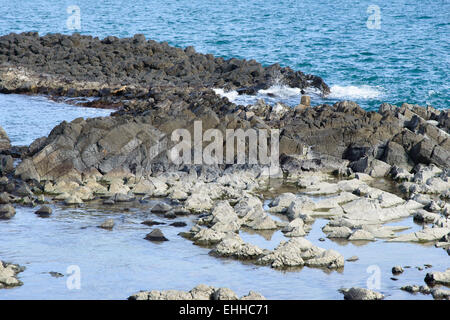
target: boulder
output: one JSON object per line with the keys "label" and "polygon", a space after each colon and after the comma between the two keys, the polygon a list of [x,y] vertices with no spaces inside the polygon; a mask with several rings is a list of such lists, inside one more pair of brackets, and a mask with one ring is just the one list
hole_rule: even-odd
{"label": "boulder", "polygon": [[10,149],[11,147],[10,140],[4,129],[0,126],[0,151]]}
{"label": "boulder", "polygon": [[310,267],[323,267],[331,269],[336,269],[341,268],[344,266],[345,260],[343,256],[335,250],[329,249],[320,254],[313,258],[306,261],[305,264]]}
{"label": "boulder", "polygon": [[385,297],[382,294],[375,291],[364,288],[361,288],[353,287],[349,289],[341,289],[340,292],[343,293],[345,301],[346,300],[381,300]]}
{"label": "boulder", "polygon": [[25,268],[18,265],[11,264],[0,261],[0,289],[3,288],[10,288],[18,286],[20,286],[24,283],[17,279],[17,274],[23,271]]}
{"label": "boulder", "polygon": [[9,204],[4,204],[6,205],[0,205],[0,219],[10,219],[14,216],[16,212],[13,206]]}
{"label": "boulder", "polygon": [[256,246],[245,242],[236,234],[231,234],[222,239],[211,252],[211,254],[223,257],[230,257],[238,259],[256,259],[262,255],[263,251]]}
{"label": "boulder", "polygon": [[35,212],[37,215],[42,216],[48,216],[52,214],[52,210],[49,206],[43,205],[45,206],[42,206],[37,210]]}
{"label": "boulder", "polygon": [[443,272],[438,272],[438,271],[427,273],[425,278],[425,282],[428,284],[433,285],[440,284],[449,286],[450,284],[450,268]]}
{"label": "boulder", "polygon": [[213,206],[213,203],[210,197],[205,194],[195,193],[191,195],[190,195],[185,202],[185,208],[190,211],[194,213],[198,213],[206,211],[211,210]]}
{"label": "boulder", "polygon": [[146,235],[145,239],[151,241],[157,242],[168,241],[168,240],[164,235],[160,229],[155,229]]}

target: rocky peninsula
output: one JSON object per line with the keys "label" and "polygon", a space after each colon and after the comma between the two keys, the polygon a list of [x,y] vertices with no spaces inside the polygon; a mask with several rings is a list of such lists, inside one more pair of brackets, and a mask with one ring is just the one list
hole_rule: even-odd
{"label": "rocky peninsula", "polygon": [[[338,251],[319,247],[304,238],[318,217],[330,220],[322,229],[325,237],[357,242],[372,241],[423,243],[431,243],[450,254],[450,123],[448,106],[439,109],[405,103],[399,107],[388,103],[381,104],[378,111],[367,111],[351,100],[312,106],[306,98],[294,108],[279,103],[270,105],[261,100],[252,105],[237,105],[215,93],[214,89],[235,90],[240,94],[254,94],[280,80],[287,86],[302,89],[313,88],[325,96],[329,93],[329,86],[319,77],[276,65],[265,67],[253,60],[225,59],[198,53],[191,46],[183,49],[148,40],[142,35],[122,39],[111,37],[100,39],[89,36],[51,34],[43,36],[33,32],[0,36],[0,93],[43,94],[51,98],[90,97],[87,106],[117,109],[111,116],[62,122],[47,136],[39,138],[28,146],[11,146],[6,132],[0,127],[0,219],[14,219],[15,206],[36,206],[50,201],[65,206],[83,206],[95,201],[109,206],[121,203],[134,204],[153,198],[161,201],[150,210],[165,217],[196,216],[196,225],[180,235],[197,245],[209,248],[212,256],[243,261],[282,270],[295,270],[303,267],[339,270],[345,267],[346,260]],[[202,130],[217,129],[225,135],[227,129],[278,129],[281,174],[277,177],[264,176],[262,164],[230,164],[204,165],[174,164],[166,152],[174,145],[168,138],[175,129],[184,128],[193,133],[195,121],[202,121]],[[238,298],[231,290],[202,286],[189,292],[140,292],[129,299],[195,298],[197,294],[205,298]],[[262,249],[243,240],[238,233],[243,230],[281,230],[287,239],[272,250]],[[433,297],[448,299],[448,270],[435,270],[445,275],[425,279],[434,289]],[[266,209],[264,195],[275,178],[293,187],[292,193],[272,190],[276,195]],[[360,298],[381,299],[381,294],[353,288],[343,290],[346,299]],[[409,228],[385,224],[410,218],[423,226],[420,231],[398,233]],[[249,298],[263,298],[259,294],[250,293]],[[104,225],[111,229],[115,225],[109,221]],[[52,213],[41,208],[37,212]]]}

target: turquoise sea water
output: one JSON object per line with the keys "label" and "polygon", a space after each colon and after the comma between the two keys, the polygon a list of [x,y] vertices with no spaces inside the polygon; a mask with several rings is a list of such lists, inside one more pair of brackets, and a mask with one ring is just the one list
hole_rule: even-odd
{"label": "turquoise sea water", "polygon": [[[341,0],[332,1],[316,0],[239,1],[235,0],[174,0],[98,1],[76,0],[62,1],[24,0],[19,2],[1,0],[0,5],[0,34],[25,31],[72,33],[66,23],[69,16],[66,9],[73,4],[80,7],[81,33],[103,37],[109,35],[128,37],[136,33],[143,33],[149,38],[182,47],[193,45],[199,51],[229,58],[236,57],[258,60],[266,65],[276,63],[321,76],[332,88],[331,100],[340,99],[353,99],[367,108],[377,108],[381,102],[430,104],[438,108],[448,108],[450,99],[449,82],[449,62],[450,0],[394,0],[390,1],[368,0],[359,1]],[[367,10],[373,5],[378,6],[380,14],[380,29],[367,28],[367,19],[375,13]]]}
{"label": "turquoise sea water", "polygon": [[[182,47],[193,45],[199,51],[225,57],[253,58],[266,65],[277,63],[321,76],[333,87],[329,102],[338,99],[353,99],[366,108],[376,108],[381,102],[430,104],[440,108],[448,108],[450,97],[448,84],[449,54],[450,1],[341,1],[306,0],[254,1],[171,0],[167,1],[60,1],[24,0],[17,2],[0,0],[0,34],[27,31],[72,33],[66,26],[68,5],[78,5],[81,10],[81,33],[103,37],[109,35],[126,37],[143,32],[147,37]],[[180,229],[169,226],[173,221],[150,213],[150,206],[106,208],[93,203],[83,208],[74,208],[52,205],[54,213],[47,219],[36,217],[33,208],[18,207],[15,218],[0,222],[0,233],[8,241],[0,241],[0,259],[23,265],[27,268],[19,277],[24,286],[0,291],[0,299],[123,299],[140,289],[175,289],[188,290],[200,283],[229,287],[241,295],[255,289],[270,299],[343,299],[338,288],[354,286],[365,287],[371,275],[368,268],[375,266],[380,270],[380,291],[390,299],[431,299],[429,295],[412,295],[400,290],[401,285],[422,284],[428,269],[418,270],[426,264],[433,264],[432,271],[444,271],[448,266],[448,255],[444,250],[415,244],[387,243],[381,240],[364,244],[317,240],[325,236],[321,230],[326,221],[319,218],[307,238],[320,247],[337,250],[347,258],[357,255],[359,260],[345,265],[341,272],[326,272],[320,269],[304,268],[291,273],[228,259],[219,259],[208,255],[209,249],[198,247],[177,235],[179,231],[188,231],[194,222],[192,217],[179,218],[189,225]],[[89,109],[49,101],[43,97],[0,94],[0,124],[8,133],[14,145],[24,145],[47,133],[62,120],[108,115],[111,110]],[[273,249],[285,237],[279,231],[272,234],[242,233],[242,238],[263,248]],[[171,241],[161,244],[152,243],[142,239],[152,229],[141,224],[146,218],[166,222],[160,228]],[[381,29],[367,29],[368,5],[379,5],[381,15]],[[290,103],[298,100],[298,92],[281,86],[271,88],[277,99]],[[67,285],[70,275],[69,266],[79,266],[81,274],[81,288],[70,290]],[[391,268],[395,265],[410,266],[396,281],[392,280]],[[114,218],[116,225],[112,231],[96,228],[106,218]],[[397,223],[413,228],[409,232],[420,229],[410,218]],[[61,272],[65,277],[51,278],[50,271]]]}

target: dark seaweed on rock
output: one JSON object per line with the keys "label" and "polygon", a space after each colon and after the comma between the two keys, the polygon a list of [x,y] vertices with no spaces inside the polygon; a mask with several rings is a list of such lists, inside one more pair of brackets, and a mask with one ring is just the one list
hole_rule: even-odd
{"label": "dark seaweed on rock", "polygon": [[[161,43],[151,40],[147,41],[143,35],[138,34],[131,38],[118,38],[110,36],[102,40],[96,37],[78,35],[47,34],[41,37],[35,32],[17,34],[13,33],[0,37],[0,64],[4,67],[25,68],[19,72],[31,72],[42,81],[37,81],[31,77],[28,81],[1,77],[0,92],[34,92],[73,96],[108,95],[127,92],[119,89],[123,86],[133,86],[144,92],[151,87],[176,87],[237,89],[241,93],[256,93],[257,90],[269,87],[275,80],[280,79],[287,85],[300,88],[315,87],[325,94],[329,93],[329,88],[320,77],[305,74],[287,67],[281,67],[277,64],[265,67],[254,60],[226,59],[208,54],[197,53],[192,46],[184,49],[170,46],[165,42]],[[60,81],[60,86],[45,85],[45,78],[57,77]],[[88,81],[92,86],[79,85]],[[3,68],[0,72],[5,73],[8,69]]]}

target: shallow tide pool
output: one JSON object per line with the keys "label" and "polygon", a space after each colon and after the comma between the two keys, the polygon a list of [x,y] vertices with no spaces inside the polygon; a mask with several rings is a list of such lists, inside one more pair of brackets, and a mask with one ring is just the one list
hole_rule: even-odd
{"label": "shallow tide pool", "polygon": [[52,101],[43,96],[33,96],[13,94],[0,94],[0,125],[7,133],[11,141],[11,145],[28,145],[38,138],[49,134],[54,127],[63,121],[71,121],[80,117],[84,118],[110,115],[113,110],[89,108]]}
{"label": "shallow tide pool", "polygon": [[[18,276],[24,285],[16,288],[0,290],[0,299],[123,299],[140,290],[157,289],[172,289],[189,290],[200,283],[228,287],[242,295],[253,289],[272,299],[343,299],[338,289],[342,287],[357,286],[366,287],[376,269],[380,272],[380,291],[390,299],[431,299],[430,295],[412,295],[399,289],[402,285],[415,284],[424,284],[423,279],[429,270],[445,270],[448,266],[449,257],[444,250],[428,246],[413,244],[376,242],[362,243],[337,242],[326,239],[323,243],[317,239],[325,236],[320,229],[328,220],[317,219],[307,238],[318,246],[339,251],[346,259],[355,255],[359,257],[359,261],[346,263],[342,271],[332,271],[305,267],[291,271],[281,271],[230,259],[216,258],[208,254],[211,249],[199,247],[178,235],[179,231],[187,231],[194,224],[194,217],[186,217],[169,220],[150,213],[151,203],[129,209],[126,205],[107,208],[93,204],[83,208],[52,207],[54,211],[50,218],[41,218],[35,215],[33,208],[18,208],[16,215],[11,221],[0,221],[0,233],[4,239],[0,244],[0,255],[2,260],[18,263],[27,269]],[[271,233],[240,233],[243,239],[264,248],[272,249],[282,240],[287,240],[280,231]],[[143,238],[154,228],[140,224],[147,219],[166,222],[159,227],[170,241],[162,243],[149,242]],[[67,282],[71,282],[71,265],[80,269],[80,289],[68,289]],[[391,269],[394,265],[411,266],[395,281],[391,280]],[[116,225],[112,231],[97,228],[105,218],[114,218]],[[182,229],[168,225],[175,221],[185,221],[188,225]],[[432,264],[433,268],[420,271],[414,267]],[[61,272],[65,277],[54,278],[48,272]]]}
{"label": "shallow tide pool", "polygon": [[[187,231],[194,223],[195,217],[186,217],[169,220],[150,213],[152,203],[139,205],[125,205],[109,207],[91,203],[82,208],[51,205],[54,213],[48,218],[41,218],[34,214],[35,208],[17,207],[17,214],[12,220],[0,221],[0,260],[24,265],[26,269],[18,278],[25,284],[21,287],[0,290],[0,299],[123,299],[140,290],[171,289],[189,290],[200,283],[228,287],[242,296],[254,289],[270,299],[343,299],[338,288],[354,286],[366,287],[374,273],[366,270],[379,270],[380,286],[378,290],[391,299],[431,299],[430,295],[412,295],[399,289],[402,285],[422,284],[427,270],[444,271],[449,265],[449,257],[444,250],[422,245],[399,243],[386,243],[380,240],[368,243],[335,242],[328,239],[322,242],[317,239],[325,236],[320,229],[328,220],[317,219],[307,238],[320,247],[337,250],[346,258],[356,255],[360,259],[355,262],[346,262],[344,269],[339,272],[305,267],[294,271],[281,271],[236,260],[215,258],[208,254],[211,249],[198,247],[177,234],[182,231]],[[35,97],[12,95],[0,95],[0,123],[10,135],[13,145],[28,144],[38,137],[48,134],[55,125],[64,120],[69,121],[78,117],[100,116],[109,114],[110,110],[88,109],[49,101],[42,97]],[[240,232],[243,239],[264,248],[273,249],[282,240],[287,240],[280,231],[260,233]],[[166,222],[160,228],[170,241],[162,243],[153,243],[143,239],[153,228],[140,224],[148,219]],[[69,289],[72,277],[71,265],[80,269],[80,289]],[[391,280],[391,268],[396,265],[411,266],[395,281]],[[106,218],[114,218],[116,225],[112,231],[96,228]],[[188,225],[180,229],[168,225],[175,221],[185,221]],[[417,229],[417,225],[409,218],[398,223]],[[414,267],[432,264],[433,268],[420,271]],[[48,272],[60,272],[64,277],[52,277]]]}

